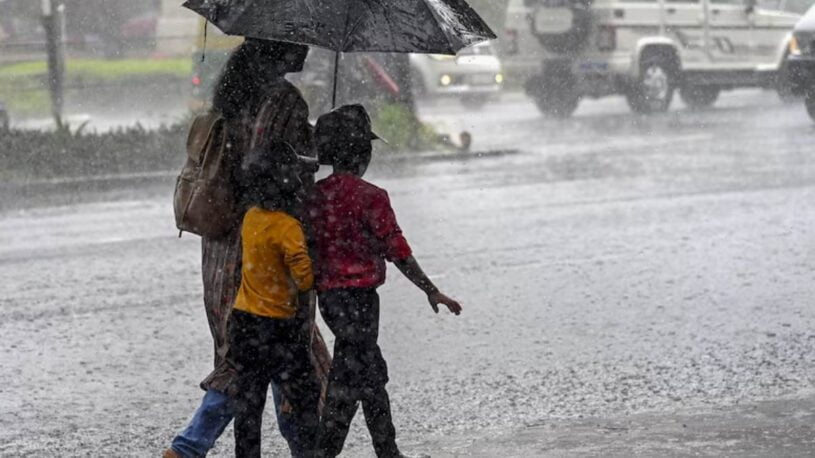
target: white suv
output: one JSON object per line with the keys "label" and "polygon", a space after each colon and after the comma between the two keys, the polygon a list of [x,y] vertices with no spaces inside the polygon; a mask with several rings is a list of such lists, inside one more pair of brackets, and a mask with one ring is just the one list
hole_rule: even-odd
{"label": "white suv", "polygon": [[509,68],[522,59],[540,67],[526,82],[526,90],[544,113],[561,117],[572,115],[582,97],[600,97],[613,94],[624,94],[633,110],[642,114],[668,110],[676,89],[686,104],[692,107],[705,107],[713,104],[722,90],[740,87],[775,87],[784,62],[791,29],[800,16],[801,3],[810,3],[814,0],[670,0],[509,0],[504,64]]}

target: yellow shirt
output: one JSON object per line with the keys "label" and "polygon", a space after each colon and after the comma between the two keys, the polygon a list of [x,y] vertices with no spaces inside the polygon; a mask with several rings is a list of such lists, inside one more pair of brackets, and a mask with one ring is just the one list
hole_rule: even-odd
{"label": "yellow shirt", "polygon": [[255,207],[246,212],[241,230],[242,244],[242,276],[240,288],[233,308],[252,314],[267,317],[283,319],[294,317],[296,311],[298,291],[306,291],[312,288],[314,280],[311,260],[309,256],[302,227],[296,219],[281,211],[270,211]]}

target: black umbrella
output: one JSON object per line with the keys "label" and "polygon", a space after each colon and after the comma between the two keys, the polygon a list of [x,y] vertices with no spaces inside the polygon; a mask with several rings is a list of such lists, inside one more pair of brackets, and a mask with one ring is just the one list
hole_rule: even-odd
{"label": "black umbrella", "polygon": [[337,64],[340,52],[378,52],[456,54],[460,49],[497,37],[477,13],[463,0],[187,0],[183,6],[195,11],[227,34],[254,38],[284,41],[325,48],[336,52],[334,71],[334,104],[336,99]]}

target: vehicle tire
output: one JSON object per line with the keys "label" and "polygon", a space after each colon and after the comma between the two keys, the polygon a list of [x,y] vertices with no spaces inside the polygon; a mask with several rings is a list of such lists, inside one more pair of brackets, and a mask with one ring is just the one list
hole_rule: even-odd
{"label": "vehicle tire", "polygon": [[639,80],[633,84],[626,95],[629,106],[634,112],[645,114],[658,113],[667,111],[671,104],[676,86],[676,66],[673,60],[662,54],[647,54],[641,59]]}
{"label": "vehicle tire", "polygon": [[464,107],[471,110],[480,110],[488,103],[489,99],[486,95],[465,95],[461,97],[461,102]]}
{"label": "vehicle tire", "polygon": [[806,93],[805,99],[805,104],[808,113],[812,120],[815,121],[815,90],[811,90]]}
{"label": "vehicle tire", "polygon": [[800,99],[800,90],[796,95],[796,89],[793,85],[792,78],[787,57],[789,56],[785,56],[777,74],[776,83],[776,90],[780,100],[784,103],[791,103]]}
{"label": "vehicle tire", "polygon": [[716,101],[721,91],[719,87],[713,86],[687,86],[680,89],[680,96],[683,102],[691,109],[698,109],[707,108],[713,105]]}
{"label": "vehicle tire", "polygon": [[549,117],[561,119],[569,118],[577,108],[581,99],[574,76],[570,73],[565,71],[551,71],[528,80],[526,89],[527,93],[535,102],[541,113]]}
{"label": "vehicle tire", "polygon": [[566,119],[572,116],[579,104],[580,98],[574,95],[554,92],[550,94],[536,98],[535,101],[538,108],[543,114],[549,117],[560,119]]}

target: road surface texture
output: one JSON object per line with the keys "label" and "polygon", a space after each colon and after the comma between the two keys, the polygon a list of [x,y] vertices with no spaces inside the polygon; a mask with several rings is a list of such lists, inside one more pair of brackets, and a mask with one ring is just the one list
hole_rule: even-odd
{"label": "road surface texture", "polygon": [[[800,105],[782,105],[772,93],[746,91],[725,95],[715,109],[691,112],[679,106],[668,114],[650,117],[633,116],[618,98],[585,104],[571,121],[545,120],[521,97],[513,96],[480,112],[466,112],[453,105],[423,106],[422,116],[449,131],[471,130],[476,150],[498,153],[402,160],[379,160],[369,178],[389,191],[401,223],[421,263],[443,289],[464,302],[463,315],[433,314],[421,294],[392,268],[383,296],[381,343],[391,372],[390,389],[399,439],[406,452],[426,452],[436,456],[804,456],[813,453],[815,397],[815,247],[815,129]],[[202,395],[196,384],[211,368],[211,343],[201,301],[199,240],[192,236],[177,237],[170,208],[171,178],[82,194],[82,202],[53,206],[46,200],[26,209],[6,205],[0,224],[0,456],[157,456],[189,418]],[[373,456],[361,414],[352,429],[344,456]],[[269,456],[286,456],[271,415],[265,428],[264,451]],[[211,456],[231,456],[233,440],[230,428]]]}

